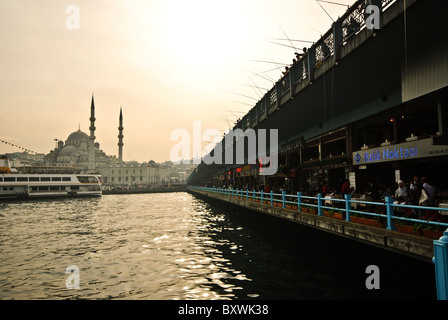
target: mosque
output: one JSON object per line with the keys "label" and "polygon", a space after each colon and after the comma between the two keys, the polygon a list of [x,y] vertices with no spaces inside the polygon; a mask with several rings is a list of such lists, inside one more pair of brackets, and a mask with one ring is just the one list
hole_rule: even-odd
{"label": "mosque", "polygon": [[104,185],[120,185],[124,186],[160,184],[168,180],[166,176],[166,168],[162,165],[157,164],[152,160],[146,163],[139,163],[135,161],[123,162],[123,128],[123,116],[121,108],[119,113],[118,158],[114,155],[108,155],[100,149],[100,144],[95,141],[95,110],[94,97],[92,96],[91,104],[90,127],[89,126],[90,134],[83,132],[79,129],[69,135],[65,142],[61,140],[57,140],[57,146],[44,156],[44,162],[46,166],[76,168],[86,172],[96,172],[102,175]]}
{"label": "mosque", "polygon": [[95,141],[95,109],[94,98],[92,95],[91,106],[91,115],[90,119],[91,123],[90,130],[90,136],[79,129],[69,135],[65,142],[61,140],[58,140],[55,149],[50,151],[50,153],[44,156],[44,161],[46,166],[68,167],[75,167],[87,171],[98,171],[97,168],[117,161],[115,156],[109,156],[100,149],[100,144]]}

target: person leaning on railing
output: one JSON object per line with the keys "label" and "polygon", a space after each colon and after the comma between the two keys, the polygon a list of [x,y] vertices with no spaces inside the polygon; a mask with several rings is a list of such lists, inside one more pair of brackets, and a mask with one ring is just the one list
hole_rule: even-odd
{"label": "person leaning on railing", "polygon": [[[421,192],[419,200],[419,205],[427,207],[435,207],[435,196],[436,190],[426,177],[422,177],[421,181],[422,185]],[[427,210],[422,210],[424,214],[422,218],[423,220],[436,221],[442,221],[446,219],[439,214],[438,210],[426,209]]]}

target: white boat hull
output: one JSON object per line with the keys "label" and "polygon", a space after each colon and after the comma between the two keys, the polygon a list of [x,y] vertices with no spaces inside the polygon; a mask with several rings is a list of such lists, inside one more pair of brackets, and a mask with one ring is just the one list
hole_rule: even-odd
{"label": "white boat hull", "polygon": [[99,175],[86,175],[64,174],[5,174],[0,176],[0,200],[7,199],[30,199],[49,198],[72,197],[97,197],[102,195],[101,178]]}

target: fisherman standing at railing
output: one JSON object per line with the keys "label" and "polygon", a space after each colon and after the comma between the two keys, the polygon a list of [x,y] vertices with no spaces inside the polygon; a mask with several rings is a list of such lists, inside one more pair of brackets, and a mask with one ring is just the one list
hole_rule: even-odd
{"label": "fisherman standing at railing", "polygon": [[435,189],[430,183],[427,177],[422,177],[422,179],[421,180],[423,189],[425,190],[428,196],[428,199],[426,205],[429,206],[434,206],[435,190]]}
{"label": "fisherman standing at railing", "polygon": [[[430,207],[436,206],[435,205],[435,197],[436,191],[433,185],[432,185],[427,177],[422,177],[421,181],[422,183],[421,196],[419,204],[423,206]],[[442,216],[439,214],[437,210],[425,210],[424,212],[425,214],[422,219],[431,221],[442,220]]]}

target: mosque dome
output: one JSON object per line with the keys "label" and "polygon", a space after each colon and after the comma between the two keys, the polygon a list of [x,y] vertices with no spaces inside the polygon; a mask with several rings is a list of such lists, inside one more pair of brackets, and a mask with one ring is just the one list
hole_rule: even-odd
{"label": "mosque dome", "polygon": [[67,142],[82,141],[87,141],[89,140],[89,136],[85,133],[79,130],[70,134],[67,139]]}
{"label": "mosque dome", "polygon": [[81,161],[88,161],[89,159],[89,153],[87,152],[82,152],[79,157]]}
{"label": "mosque dome", "polygon": [[73,153],[77,151],[77,148],[75,146],[71,145],[67,145],[60,151],[59,155],[62,156],[69,156],[73,154]]}

